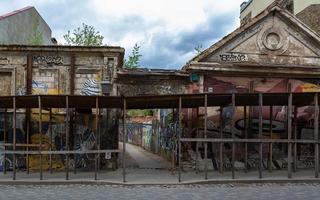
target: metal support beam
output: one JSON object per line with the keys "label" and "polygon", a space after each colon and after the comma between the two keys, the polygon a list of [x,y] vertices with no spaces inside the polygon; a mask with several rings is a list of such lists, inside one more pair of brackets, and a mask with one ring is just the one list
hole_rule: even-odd
{"label": "metal support beam", "polygon": [[182,112],[181,114],[182,106],[182,98],[180,95],[179,99],[179,103],[178,116],[178,121],[179,125],[178,130],[178,147],[179,145],[178,154],[178,160],[179,170],[178,181],[181,182],[181,166],[182,168],[181,163],[181,142],[180,140],[182,132]]}
{"label": "metal support beam", "polygon": [[[13,151],[16,151],[16,97],[13,97]],[[16,180],[16,154],[13,154],[13,161],[12,165],[13,169],[13,180]]]}
{"label": "metal support beam", "polygon": [[[68,121],[70,120],[69,117],[69,96],[66,96],[66,117],[65,122],[66,126],[65,133],[66,134],[65,143],[67,151],[71,150],[70,149],[69,144],[69,125]],[[66,172],[65,177],[66,175],[65,179],[68,180],[69,180],[69,156],[67,153],[65,156],[66,160],[65,165],[65,174]]]}
{"label": "metal support beam", "polygon": [[27,57],[27,74],[26,87],[26,91],[27,95],[31,95],[32,93],[32,72],[33,58],[31,54],[30,53]]}
{"label": "metal support beam", "polygon": [[[319,142],[319,134],[318,136],[319,130],[319,108],[318,97],[318,93],[316,93],[314,97],[315,110],[314,117],[314,140],[317,142]],[[319,178],[319,144],[317,143],[315,143],[315,148],[314,146],[315,152],[315,178]]]}
{"label": "metal support beam", "polygon": [[[52,108],[50,108],[49,113],[49,135],[50,147],[50,151],[52,151],[52,147],[53,143],[52,142],[53,138],[52,131]],[[53,173],[52,166],[52,154],[50,154],[49,157],[49,169],[51,175]]]}
{"label": "metal support beam", "polygon": [[[98,127],[99,119],[98,119],[99,101],[98,97],[96,97],[96,114],[95,119],[96,117],[95,124],[95,128],[96,132],[95,137],[95,142],[96,150],[100,150],[98,146]],[[96,153],[94,156],[95,156],[95,165],[94,180],[97,180],[98,163],[98,158]]]}
{"label": "metal support beam", "polygon": [[296,143],[297,137],[297,108],[295,105],[294,110],[294,118],[293,125],[294,141],[295,141],[294,143],[293,152],[294,150],[293,155],[294,153],[293,160],[293,172],[296,172],[297,170],[297,141]]}
{"label": "metal support beam", "polygon": [[[235,139],[235,134],[233,129],[234,125],[234,117],[236,114],[235,98],[235,94],[232,94],[232,105],[233,115],[231,117],[231,122],[230,127],[231,131],[230,129],[232,136],[232,138]],[[233,141],[232,146],[232,179],[235,179],[235,153],[236,147],[235,149],[235,144]]]}
{"label": "metal support beam", "polygon": [[125,159],[126,143],[126,116],[127,112],[126,110],[127,106],[126,102],[126,98],[124,96],[123,101],[123,150],[122,154],[124,155],[122,155],[123,159],[122,157],[123,161],[122,159],[123,165],[123,182],[126,182],[126,166]]}
{"label": "metal support beam", "polygon": [[[204,113],[205,111],[204,116],[204,137],[207,138],[207,94],[205,94],[204,99],[204,104],[205,108]],[[205,147],[205,167],[204,165],[205,169],[205,180],[209,179],[208,178],[208,163],[207,159],[208,155],[207,156],[208,148],[208,143],[206,142],[204,143]]]}
{"label": "metal support beam", "polygon": [[[262,135],[263,121],[262,122],[263,118],[263,112],[262,114],[263,108],[263,97],[262,93],[259,93],[259,139],[262,139]],[[263,151],[262,153],[263,148],[262,143],[259,143],[259,177],[261,180],[262,176],[263,160]]]}
{"label": "metal support beam", "polygon": [[[291,140],[292,138],[292,93],[290,93],[288,99],[287,117],[287,124],[288,140]],[[289,142],[288,145],[288,178],[292,178],[292,142]]]}
{"label": "metal support beam", "polygon": [[[42,111],[41,96],[38,96],[38,102],[39,114],[38,112],[39,116],[39,137],[40,135],[39,140],[39,151],[41,152],[42,150]],[[41,153],[40,155],[40,180],[43,180],[43,157]]]}
{"label": "metal support beam", "polygon": [[[3,127],[4,131],[4,143],[8,142],[7,141],[6,137],[7,139],[7,109],[5,109],[4,112],[4,123],[3,125],[4,129]],[[4,152],[4,158],[3,169],[3,173],[6,174],[7,172],[6,158],[7,158],[6,154]],[[6,146],[4,146],[4,151],[6,151]]]}
{"label": "metal support beam", "polygon": [[[223,108],[221,105],[220,110],[219,125],[219,129],[220,139],[223,139]],[[223,147],[224,143],[220,143],[219,146],[219,157],[220,163],[219,172],[222,173],[223,173]]]}
{"label": "metal support beam", "polygon": [[70,83],[69,81],[70,87],[70,95],[74,95],[75,85],[75,56],[73,53],[70,58]]}
{"label": "metal support beam", "polygon": [[[270,139],[272,139],[273,129],[273,106],[270,106],[270,108],[269,123],[270,123],[269,128]],[[273,158],[272,160],[273,154],[273,145],[271,142],[269,145],[269,159],[268,166],[269,172],[272,172],[272,164],[273,160],[272,162]]]}
{"label": "metal support beam", "polygon": [[[244,106],[244,136],[246,140],[248,137],[248,126],[247,111],[247,106]],[[248,143],[245,143],[244,146],[244,155],[245,169],[245,173],[249,172],[248,171],[248,166],[247,168],[248,164]]]}

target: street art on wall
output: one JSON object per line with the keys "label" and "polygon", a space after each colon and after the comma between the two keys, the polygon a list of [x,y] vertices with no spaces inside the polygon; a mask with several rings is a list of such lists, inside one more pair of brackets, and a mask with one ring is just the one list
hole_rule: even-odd
{"label": "street art on wall", "polygon": [[[282,79],[270,78],[227,77],[205,76],[203,86],[205,92],[209,91],[215,93],[246,93],[250,92],[275,93],[280,92],[284,93],[291,89],[292,92],[320,92],[320,80],[315,79],[311,80]],[[270,106],[263,108],[263,138],[283,139],[287,138],[286,127],[286,106],[272,106],[272,127],[270,127]],[[231,137],[231,129],[235,134],[239,138],[244,138],[244,107],[237,107],[233,111],[231,105],[223,108],[222,114],[223,122],[222,127],[224,137]],[[313,139],[313,119],[314,108],[311,106],[297,108],[296,118],[297,124],[297,139]],[[311,167],[315,164],[312,159],[313,151],[312,145],[299,145],[298,150],[298,167],[304,168]],[[287,160],[286,156],[287,146],[279,144],[273,144],[273,168],[278,169],[287,167]],[[248,130],[248,138],[257,138],[259,129],[259,112],[258,107],[251,107],[251,111],[247,106],[247,121],[250,114],[250,126]],[[208,108],[208,122],[210,122],[209,133],[210,137],[219,137],[219,127],[220,109],[214,108]],[[249,168],[256,168],[259,160],[257,145],[251,145],[248,150],[249,154],[248,162]],[[230,167],[229,163],[231,158],[231,147],[225,144],[225,150],[226,160],[224,164],[226,168]],[[237,156],[238,162],[243,162],[243,146],[239,145],[237,147],[239,154]],[[268,145],[263,146],[264,157],[268,157]],[[263,162],[265,169],[268,166],[266,158]],[[217,153],[220,149],[215,147],[213,152]],[[231,116],[235,119],[234,124],[231,124]],[[200,109],[200,115],[203,115],[203,110]],[[195,120],[199,120],[197,115]],[[214,162],[218,163],[220,161],[216,160]]]}
{"label": "street art on wall", "polygon": [[84,83],[82,87],[81,92],[82,95],[91,96],[100,95],[100,89],[99,85],[96,80],[91,79],[87,79],[85,83]]}

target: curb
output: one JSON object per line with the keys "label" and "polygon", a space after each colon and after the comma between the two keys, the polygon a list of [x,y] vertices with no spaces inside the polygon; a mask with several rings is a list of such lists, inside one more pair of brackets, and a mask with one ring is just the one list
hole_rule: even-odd
{"label": "curb", "polygon": [[124,182],[113,182],[101,180],[53,180],[55,181],[49,180],[41,180],[43,181],[37,180],[16,180],[0,181],[0,185],[13,185],[11,186],[20,185],[107,185],[130,186],[168,186],[191,185],[211,185],[234,184],[249,184],[247,185],[254,184],[292,184],[290,183],[299,184],[309,184],[320,183],[320,179],[312,178],[308,179],[237,179],[233,180],[229,179],[213,180],[201,180],[180,182],[157,183],[143,182],[139,183],[131,182],[122,183]]}

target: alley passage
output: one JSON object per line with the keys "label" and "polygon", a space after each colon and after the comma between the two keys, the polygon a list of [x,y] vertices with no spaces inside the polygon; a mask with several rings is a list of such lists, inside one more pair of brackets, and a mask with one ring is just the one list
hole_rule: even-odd
{"label": "alley passage", "polygon": [[[127,167],[131,168],[150,169],[168,169],[170,165],[170,163],[163,158],[155,154],[149,152],[138,146],[126,143],[126,162]],[[122,149],[122,143],[119,143],[119,145]]]}

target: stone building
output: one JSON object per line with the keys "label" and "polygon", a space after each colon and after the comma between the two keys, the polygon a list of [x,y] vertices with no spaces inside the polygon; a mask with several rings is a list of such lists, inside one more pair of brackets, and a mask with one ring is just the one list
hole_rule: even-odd
{"label": "stone building", "polygon": [[[0,92],[2,96],[19,95],[34,95],[38,94],[45,95],[117,95],[118,93],[114,81],[118,68],[123,64],[124,49],[119,47],[104,46],[98,47],[66,46],[36,46],[14,45],[0,45]],[[95,114],[95,109],[71,109],[70,114],[73,128],[70,128],[70,134],[71,148],[76,150],[80,148],[93,149],[95,144],[93,139],[98,129],[94,126],[96,119]],[[19,109],[17,115],[17,139],[19,143],[27,143],[28,139],[30,144],[35,144],[39,137],[38,126],[38,109],[32,109],[30,117],[27,110]],[[118,133],[117,128],[118,124],[119,112],[115,110],[101,110],[101,148],[106,149],[112,149],[117,148],[118,138]],[[52,127],[53,137],[51,143],[53,146],[54,150],[62,150],[66,145],[65,141],[59,138],[65,137],[66,123],[66,109],[52,109]],[[50,132],[48,125],[50,122],[49,109],[42,109],[42,137],[48,141]],[[10,125],[7,125],[6,138],[6,142],[12,142],[12,113],[10,110],[6,119]],[[93,162],[79,158],[77,163],[75,163],[77,167],[92,167]],[[4,132],[4,115],[0,116],[0,131],[1,135],[0,139],[3,140]],[[38,169],[38,159],[30,159],[29,169]],[[108,84],[107,90],[103,90],[106,82]],[[56,164],[57,168],[61,167],[64,164]],[[30,121],[31,123],[28,127],[25,122]]]}
{"label": "stone building", "polygon": [[0,16],[0,44],[25,44],[25,45],[37,43],[44,45],[51,45],[57,42],[52,37],[52,32],[49,26],[37,11],[34,7],[29,6]]}
{"label": "stone building", "polygon": [[[246,24],[240,27],[195,57],[182,68],[190,73],[193,82],[188,89],[188,93],[250,93],[320,92],[320,38],[318,34],[286,9],[277,4],[273,4]],[[229,105],[223,108],[209,108],[208,126],[211,130],[211,137],[216,137],[219,133],[218,129],[222,126],[225,135],[230,136],[230,130],[234,131],[238,137],[244,138],[244,108],[237,107],[234,111]],[[268,138],[287,138],[285,107],[279,106],[274,106],[271,108],[263,106],[263,134]],[[298,139],[307,139],[313,136],[313,107],[298,107],[295,112],[299,123],[295,128]],[[192,110],[187,113],[189,121],[188,125],[189,133],[195,128],[202,127],[203,122],[199,123],[203,115],[203,110]],[[254,107],[246,108],[252,124],[249,137],[253,138],[257,137],[258,110]],[[298,155],[312,155],[312,151],[303,145],[299,150]],[[282,146],[273,146],[279,153],[287,149]],[[230,117],[235,115],[235,123],[231,124]],[[220,111],[224,123],[219,125]],[[270,135],[270,119],[274,121]],[[243,155],[239,155],[237,159],[241,160]],[[250,150],[255,152],[254,148]]]}

